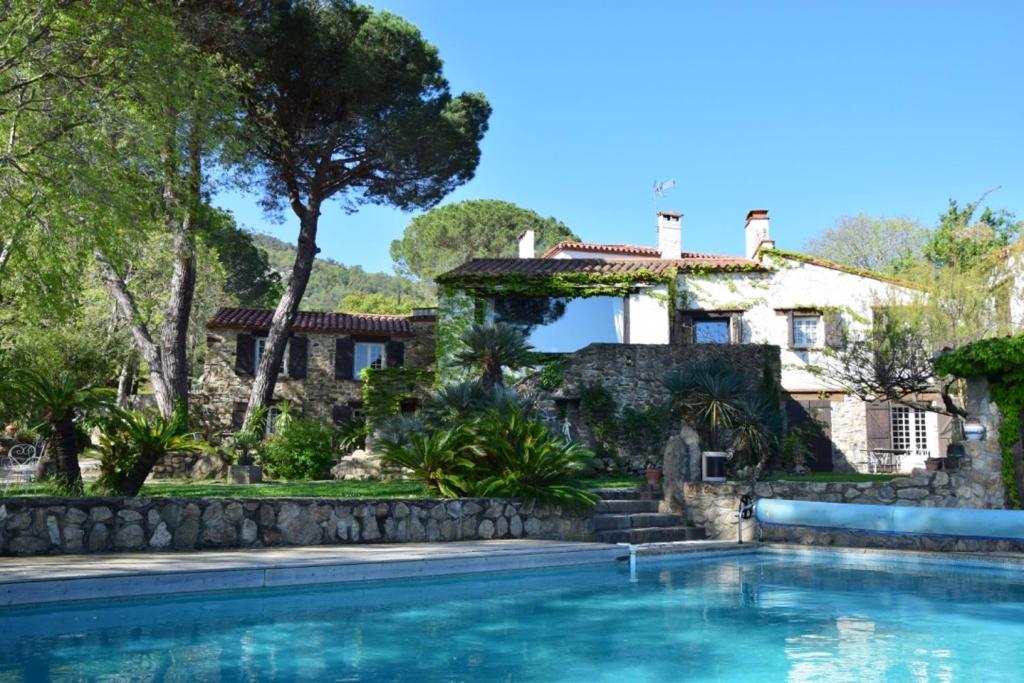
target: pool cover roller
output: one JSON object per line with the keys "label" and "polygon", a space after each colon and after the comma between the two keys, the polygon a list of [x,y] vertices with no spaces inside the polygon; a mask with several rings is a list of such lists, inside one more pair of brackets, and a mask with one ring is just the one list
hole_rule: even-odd
{"label": "pool cover roller", "polygon": [[1024,511],[951,508],[935,508],[837,503],[775,499],[760,499],[756,502],[755,517],[758,523],[768,526],[793,526],[884,534],[944,536],[1015,541],[1024,541]]}

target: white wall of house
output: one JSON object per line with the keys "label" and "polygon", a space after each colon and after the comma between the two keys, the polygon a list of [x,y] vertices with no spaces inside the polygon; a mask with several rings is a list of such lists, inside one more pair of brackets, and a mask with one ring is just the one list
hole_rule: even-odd
{"label": "white wall of house", "polygon": [[629,342],[640,344],[668,344],[670,340],[670,317],[668,309],[668,286],[658,286],[630,295],[628,303],[629,317]]}
{"label": "white wall of house", "polygon": [[1022,251],[1010,257],[1009,264],[1013,279],[1013,283],[1011,292],[1010,311],[1011,317],[1013,324],[1018,331],[1024,332],[1024,251]]}

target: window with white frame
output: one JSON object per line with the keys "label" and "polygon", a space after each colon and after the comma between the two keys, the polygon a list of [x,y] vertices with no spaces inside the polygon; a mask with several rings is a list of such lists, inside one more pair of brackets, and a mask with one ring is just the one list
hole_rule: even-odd
{"label": "window with white frame", "polygon": [[264,425],[264,433],[265,437],[269,437],[275,433],[276,427],[276,422],[281,412],[275,406],[270,406],[267,411],[265,424]]}
{"label": "window with white frame", "polygon": [[893,449],[911,452],[928,449],[926,414],[925,411],[915,409],[908,406],[899,406],[893,405],[891,409],[891,433]]}
{"label": "window with white frame", "polygon": [[385,367],[385,344],[381,342],[356,342],[354,346],[354,377],[358,378],[362,370],[368,368],[380,368]]}
{"label": "window with white frame", "polygon": [[819,332],[821,319],[821,315],[794,315],[792,318],[792,342],[793,348],[802,349],[816,348],[819,344]]}
{"label": "window with white frame", "polygon": [[[262,358],[264,354],[267,343],[267,337],[258,337],[255,339],[254,350],[254,370],[258,370]],[[278,371],[280,374],[287,366],[288,353],[290,344],[286,344],[284,356],[283,356],[281,365]]]}

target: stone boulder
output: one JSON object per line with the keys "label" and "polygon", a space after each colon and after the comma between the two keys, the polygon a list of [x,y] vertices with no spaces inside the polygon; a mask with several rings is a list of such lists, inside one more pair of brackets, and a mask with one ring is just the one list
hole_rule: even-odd
{"label": "stone boulder", "polygon": [[203,453],[196,458],[191,467],[190,474],[190,479],[214,479],[226,477],[228,471],[229,463],[228,459],[223,455],[217,452]]}
{"label": "stone boulder", "polygon": [[343,458],[330,470],[331,478],[337,480],[357,480],[380,479],[384,473],[379,457],[371,453],[358,449]]}
{"label": "stone boulder", "polygon": [[695,481],[700,479],[700,471],[701,454],[698,434],[688,425],[684,424],[679,432],[668,439],[663,455],[663,467],[664,485],[667,490],[672,490],[676,485],[688,481]]}

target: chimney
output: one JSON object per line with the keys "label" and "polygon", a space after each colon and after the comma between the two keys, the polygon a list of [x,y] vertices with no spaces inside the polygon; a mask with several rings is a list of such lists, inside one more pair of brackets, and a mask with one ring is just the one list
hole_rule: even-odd
{"label": "chimney", "polygon": [[657,213],[658,248],[662,259],[679,259],[681,255],[681,219],[683,214],[670,211],[662,211]]}
{"label": "chimney", "polygon": [[521,258],[535,258],[535,231],[531,229],[527,229],[519,236],[518,257]]}
{"label": "chimney", "polygon": [[746,258],[752,259],[761,246],[767,248],[774,248],[774,241],[770,239],[768,209],[753,209],[748,212],[745,227]]}

